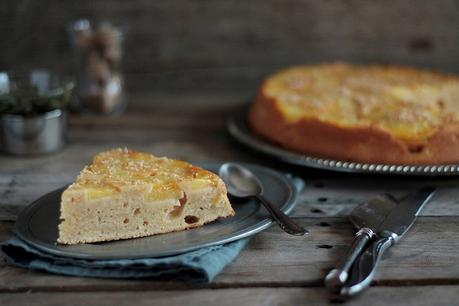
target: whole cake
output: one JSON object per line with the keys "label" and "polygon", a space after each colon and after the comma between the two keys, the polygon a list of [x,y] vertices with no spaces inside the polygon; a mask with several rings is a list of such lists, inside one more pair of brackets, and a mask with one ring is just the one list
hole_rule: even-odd
{"label": "whole cake", "polygon": [[58,243],[71,244],[106,241],[139,237],[182,230],[203,225],[218,218],[232,216],[234,212],[228,200],[226,188],[222,180],[215,174],[186,162],[124,149],[117,149],[97,154],[92,164],[82,170],[75,183],[69,186],[62,195]]}
{"label": "whole cake", "polygon": [[374,66],[361,66],[342,63],[333,63],[310,66],[293,67],[274,74],[266,79],[260,88],[255,102],[252,106],[249,115],[249,123],[256,133],[290,150],[318,157],[361,162],[389,164],[442,164],[459,162],[459,77],[406,67],[373,65]]}

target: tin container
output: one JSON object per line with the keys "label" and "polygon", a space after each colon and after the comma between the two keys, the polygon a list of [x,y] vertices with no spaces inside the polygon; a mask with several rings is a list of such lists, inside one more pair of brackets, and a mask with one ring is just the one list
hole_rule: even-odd
{"label": "tin container", "polygon": [[6,153],[18,155],[35,155],[51,153],[61,148],[65,141],[67,122],[67,112],[57,109],[52,111],[30,117],[18,115],[6,115],[0,116],[1,129],[1,133],[0,137],[2,149]]}
{"label": "tin container", "polygon": [[64,143],[67,124],[67,116],[66,109],[71,98],[74,83],[45,69],[24,70],[26,71],[0,72],[0,150],[6,153],[18,155],[34,155],[51,153],[62,147]]}

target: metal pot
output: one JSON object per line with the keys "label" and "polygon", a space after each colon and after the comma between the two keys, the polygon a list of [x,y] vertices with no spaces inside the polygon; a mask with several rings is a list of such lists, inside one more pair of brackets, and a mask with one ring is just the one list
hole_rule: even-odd
{"label": "metal pot", "polygon": [[65,141],[67,122],[67,112],[58,109],[46,113],[30,117],[18,115],[6,115],[0,116],[0,138],[2,150],[7,153],[18,155],[34,155],[50,153],[55,151],[62,147]]}

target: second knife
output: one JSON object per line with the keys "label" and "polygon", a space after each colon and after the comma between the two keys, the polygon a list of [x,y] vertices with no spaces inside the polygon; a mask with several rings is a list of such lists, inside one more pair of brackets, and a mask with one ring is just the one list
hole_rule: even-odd
{"label": "second knife", "polygon": [[349,271],[357,256],[363,252],[369,243],[374,237],[374,230],[383,222],[385,218],[398,204],[395,198],[387,194],[383,194],[377,196],[369,201],[358,206],[353,209],[349,218],[350,220],[358,230],[351,246],[346,255],[337,263],[336,267],[328,273],[325,279],[325,284],[328,289],[334,292],[339,292],[346,281],[347,280]]}
{"label": "second knife", "polygon": [[411,227],[414,223],[419,213],[425,205],[431,198],[434,192],[434,188],[427,187],[418,190],[401,199],[398,204],[389,214],[385,215],[384,220],[374,231],[376,235],[376,239],[371,244],[362,254],[358,256],[352,266],[349,278],[341,289],[339,294],[350,296],[359,293],[369,286],[375,274],[376,269],[385,251],[394,244],[398,242],[402,237]]}

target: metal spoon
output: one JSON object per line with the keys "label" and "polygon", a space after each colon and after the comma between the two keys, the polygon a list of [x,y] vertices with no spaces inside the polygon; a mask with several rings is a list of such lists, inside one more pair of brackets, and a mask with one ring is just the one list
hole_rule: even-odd
{"label": "metal spoon", "polygon": [[241,198],[245,198],[249,197],[258,199],[268,211],[272,217],[285,232],[294,235],[303,235],[308,232],[301,226],[296,223],[284,213],[262,196],[263,192],[262,185],[255,175],[248,169],[236,163],[225,163],[220,167],[219,172],[220,177],[222,178],[226,185],[230,195]]}

